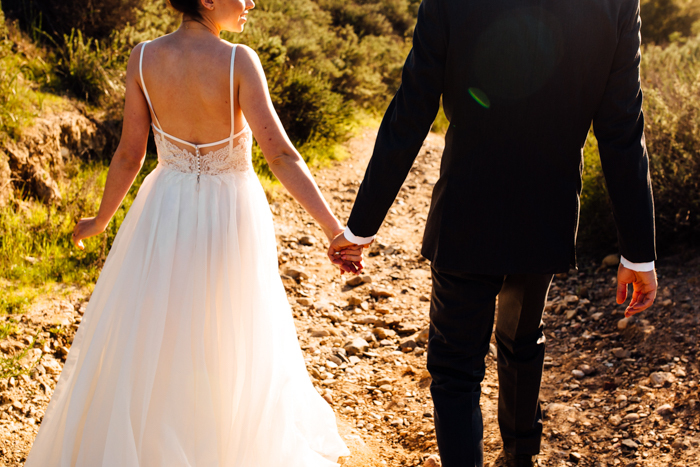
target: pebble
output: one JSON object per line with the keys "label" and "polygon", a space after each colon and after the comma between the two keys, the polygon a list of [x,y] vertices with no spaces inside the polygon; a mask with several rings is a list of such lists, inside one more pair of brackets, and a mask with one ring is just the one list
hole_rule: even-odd
{"label": "pebble", "polygon": [[386,289],[378,288],[372,288],[370,292],[370,295],[375,298],[390,298],[395,296],[396,295],[392,292]]}
{"label": "pebble", "polygon": [[612,254],[605,256],[602,261],[602,267],[604,268],[615,267],[619,265],[620,261],[619,256],[616,254]]}
{"label": "pebble", "polygon": [[649,377],[650,383],[655,387],[660,387],[664,386],[667,382],[671,383],[676,379],[671,373],[665,372],[653,372]]}
{"label": "pebble", "polygon": [[638,421],[640,418],[639,414],[635,413],[628,413],[623,419],[624,422],[630,423]]}
{"label": "pebble", "polygon": [[656,413],[662,416],[666,416],[671,415],[674,411],[674,409],[672,405],[667,403],[662,405],[656,409]]}
{"label": "pebble", "polygon": [[572,372],[573,376],[578,379],[583,379],[586,375],[584,372],[578,369],[573,369]]}
{"label": "pebble", "polygon": [[47,357],[42,360],[42,364],[46,370],[47,373],[53,375],[59,375],[61,371],[62,367],[58,361],[51,357]]}
{"label": "pebble", "polygon": [[630,439],[625,439],[620,443],[624,446],[630,449],[636,450],[639,447],[637,443]]}
{"label": "pebble", "polygon": [[417,346],[417,345],[416,341],[412,338],[408,338],[404,340],[399,344],[399,349],[404,352],[409,352],[414,350]]}
{"label": "pebble", "polygon": [[361,276],[354,276],[346,280],[345,284],[351,287],[356,287],[363,284],[364,283]]}
{"label": "pebble", "polygon": [[364,339],[357,337],[359,338],[355,338],[344,346],[345,350],[349,356],[353,356],[357,355],[362,354],[368,350],[369,346],[368,342]]}
{"label": "pebble", "polygon": [[316,244],[317,242],[316,238],[312,236],[308,235],[304,235],[299,239],[299,243],[302,245],[308,246],[312,246]]}
{"label": "pebble", "polygon": [[313,300],[312,300],[308,298],[298,298],[297,300],[297,304],[304,306],[309,306],[313,304]]}
{"label": "pebble", "polygon": [[577,295],[568,295],[564,298],[564,302],[568,305],[573,305],[578,303],[580,299]]}
{"label": "pebble", "polygon": [[617,323],[617,326],[618,330],[625,330],[628,326],[630,319],[628,318],[622,318],[624,319],[620,319]]}
{"label": "pebble", "polygon": [[631,356],[631,352],[629,350],[621,348],[614,348],[613,350],[612,348],[612,353],[616,358],[621,359],[628,358]]}
{"label": "pebble", "polygon": [[293,279],[298,280],[306,280],[310,277],[307,272],[300,268],[290,267],[285,269],[285,274]]}
{"label": "pebble", "polygon": [[592,367],[586,364],[582,364],[577,368],[581,371],[587,376],[594,374],[596,370]]}

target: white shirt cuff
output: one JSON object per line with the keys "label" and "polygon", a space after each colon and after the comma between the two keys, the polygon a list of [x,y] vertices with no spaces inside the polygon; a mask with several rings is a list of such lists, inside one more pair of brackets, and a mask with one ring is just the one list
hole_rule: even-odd
{"label": "white shirt cuff", "polygon": [[375,236],[367,237],[361,237],[355,236],[350,230],[347,226],[344,232],[345,238],[349,241],[355,244],[360,245],[369,244],[374,240]]}
{"label": "white shirt cuff", "polygon": [[621,256],[620,260],[622,265],[624,267],[637,272],[647,272],[655,270],[655,261],[640,263],[632,263],[622,256]]}

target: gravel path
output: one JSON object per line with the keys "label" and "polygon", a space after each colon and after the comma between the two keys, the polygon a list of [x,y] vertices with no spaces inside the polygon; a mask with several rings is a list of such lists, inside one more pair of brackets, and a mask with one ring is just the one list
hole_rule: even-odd
{"label": "gravel path", "polygon": [[[429,264],[418,253],[444,139],[431,133],[369,253],[364,275],[357,277],[342,276],[326,261],[324,236],[306,213],[284,193],[276,196],[271,205],[277,230],[280,272],[288,292],[310,375],[319,391],[337,411],[341,431],[354,455],[343,464],[349,467],[422,465],[429,455],[437,453],[429,391],[430,377],[425,368],[430,282]],[[548,351],[542,394],[545,411],[545,431],[540,466],[700,466],[700,396],[698,392],[698,327],[700,323],[700,255],[689,254],[659,261],[661,292],[657,306],[635,319],[623,320],[623,308],[615,304],[615,268],[583,263],[579,270],[558,276],[551,291],[545,317]],[[23,374],[0,381],[0,464],[20,467],[28,452],[87,301],[86,292],[65,287],[36,302],[26,314],[12,317],[20,323],[15,334],[0,342],[4,371],[13,364]],[[376,132],[367,128],[347,144],[351,157],[316,172],[318,183],[340,219],[346,220],[371,153]],[[498,390],[493,349],[487,358],[487,375],[482,385],[486,462],[493,462],[501,447],[496,418]]]}

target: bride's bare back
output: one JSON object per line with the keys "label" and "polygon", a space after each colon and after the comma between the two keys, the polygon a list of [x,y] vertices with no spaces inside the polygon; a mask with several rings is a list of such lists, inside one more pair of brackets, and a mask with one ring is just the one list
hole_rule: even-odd
{"label": "bride's bare back", "polygon": [[[142,66],[143,78],[159,122],[165,132],[196,144],[209,143],[227,138],[231,133],[230,73],[229,75],[232,44],[220,40],[212,36],[195,41],[181,34],[175,33],[160,38],[148,44],[143,53],[143,62]],[[246,121],[238,102],[238,90],[240,82],[234,73],[234,132],[237,133],[245,127]],[[246,62],[245,58],[238,57],[237,61]]]}

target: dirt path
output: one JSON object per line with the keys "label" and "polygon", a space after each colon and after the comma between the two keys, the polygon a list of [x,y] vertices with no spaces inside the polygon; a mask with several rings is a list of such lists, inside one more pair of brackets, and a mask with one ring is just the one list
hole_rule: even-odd
{"label": "dirt path", "polygon": [[[437,453],[425,353],[430,287],[429,264],[418,255],[432,187],[437,179],[443,138],[430,135],[375,242],[364,275],[349,281],[327,263],[322,232],[293,200],[281,193],[272,204],[278,238],[280,270],[288,292],[311,379],[338,414],[340,429],[353,453],[344,466],[420,466],[429,454]],[[556,277],[545,317],[548,352],[542,395],[545,412],[545,434],[540,465],[629,466],[700,466],[700,412],[697,365],[700,285],[700,257],[690,258],[669,258],[660,262],[661,297],[655,309],[634,320],[620,322],[622,308],[614,304],[614,270],[584,264],[579,271]],[[4,356],[22,357],[26,375],[0,381],[0,463],[19,467],[25,459],[85,305],[84,295],[66,288],[59,298],[44,299],[22,317],[19,332],[0,343]],[[371,153],[375,132],[366,129],[349,143],[351,157],[317,172],[318,183],[340,219],[346,220]],[[496,419],[498,390],[494,354],[489,354],[482,399],[485,427],[485,461],[491,462],[501,448]],[[32,345],[32,335],[40,339]]]}

